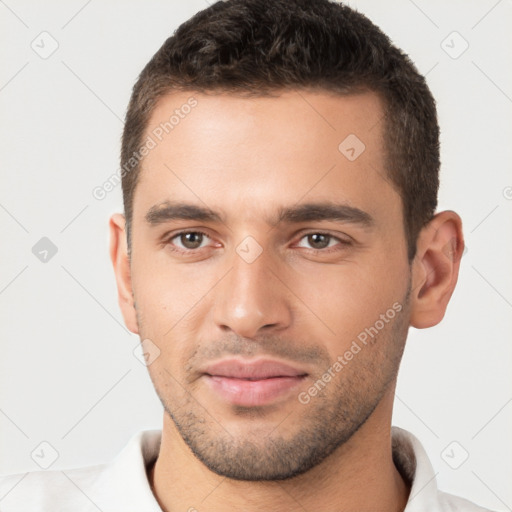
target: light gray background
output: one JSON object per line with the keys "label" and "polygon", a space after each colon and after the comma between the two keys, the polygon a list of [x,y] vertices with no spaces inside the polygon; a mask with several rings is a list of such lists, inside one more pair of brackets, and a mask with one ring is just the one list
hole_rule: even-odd
{"label": "light gray background", "polygon": [[[115,284],[108,252],[108,217],[122,208],[120,186],[99,202],[91,193],[117,170],[122,121],[133,83],[146,62],[180,23],[207,5],[205,1],[91,1],[45,2],[0,0],[0,151],[1,159],[0,220],[2,231],[0,278],[1,346],[0,369],[0,474],[41,469],[30,456],[43,440],[53,445],[59,456],[49,469],[62,469],[110,461],[138,429],[161,428],[162,410],[144,366],[133,354],[139,338],[126,330],[118,307]],[[462,261],[459,282],[442,324],[427,330],[411,329],[399,379],[393,423],[414,432],[427,448],[441,488],[496,510],[512,510],[512,384],[512,272],[512,176],[510,172],[512,130],[511,1],[365,0],[349,2],[378,24],[414,60],[437,98],[442,134],[442,175],[439,210],[452,208],[462,216],[468,250]],[[46,236],[59,248],[57,254],[44,264],[32,252],[33,245]],[[53,37],[60,47],[45,60],[35,53],[50,50]],[[461,462],[467,450],[469,457],[457,470],[451,468]],[[466,40],[469,48],[455,59]]]}

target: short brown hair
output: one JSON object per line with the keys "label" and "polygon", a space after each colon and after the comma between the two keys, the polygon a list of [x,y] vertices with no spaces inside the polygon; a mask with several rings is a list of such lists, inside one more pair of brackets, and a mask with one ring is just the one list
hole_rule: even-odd
{"label": "short brown hair", "polygon": [[[418,233],[435,213],[439,183],[439,130],[434,99],[424,79],[406,54],[392,44],[387,36],[364,15],[344,5],[328,0],[230,0],[220,1],[201,11],[184,23],[169,37],[144,68],[134,86],[126,116],[122,140],[121,167],[126,170],[133,155],[141,147],[151,114],[158,100],[173,91],[226,92],[246,96],[263,96],[289,89],[317,89],[345,95],[365,91],[376,92],[383,101],[385,115],[382,123],[386,149],[385,165],[389,180],[402,198],[404,227],[407,242],[409,263],[414,258]],[[141,166],[138,159],[129,172],[122,172],[123,199],[127,226],[127,244],[130,252],[133,198]]]}

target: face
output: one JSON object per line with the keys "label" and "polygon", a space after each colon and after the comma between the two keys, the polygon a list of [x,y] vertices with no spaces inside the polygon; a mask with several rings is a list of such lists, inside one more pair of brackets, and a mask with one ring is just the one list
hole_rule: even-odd
{"label": "face", "polygon": [[[156,143],[144,158],[133,205],[131,279],[138,333],[161,351],[148,368],[156,390],[176,429],[195,455],[212,471],[239,480],[269,480],[289,478],[313,468],[347,441],[362,427],[394,383],[408,329],[410,278],[400,196],[385,177],[382,110],[378,97],[371,93],[349,96],[287,91],[276,97],[246,99],[223,94],[209,95],[179,92],[163,98],[153,113],[147,133]],[[171,125],[164,125],[174,113],[180,118]]]}

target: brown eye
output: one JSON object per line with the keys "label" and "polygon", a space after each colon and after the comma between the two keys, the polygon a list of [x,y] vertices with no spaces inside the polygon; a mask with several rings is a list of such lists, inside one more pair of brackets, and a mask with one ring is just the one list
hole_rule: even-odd
{"label": "brown eye", "polygon": [[204,238],[204,234],[199,232],[189,232],[178,235],[181,243],[185,248],[190,249],[196,249],[200,247],[202,242]]}
{"label": "brown eye", "polygon": [[313,249],[322,249],[328,247],[332,236],[320,233],[315,233],[313,234],[307,235],[308,242]]}
{"label": "brown eye", "polygon": [[304,248],[314,251],[318,251],[326,253],[338,250],[342,250],[351,245],[351,242],[328,233],[318,232],[314,232],[303,235],[299,242],[298,246]]}

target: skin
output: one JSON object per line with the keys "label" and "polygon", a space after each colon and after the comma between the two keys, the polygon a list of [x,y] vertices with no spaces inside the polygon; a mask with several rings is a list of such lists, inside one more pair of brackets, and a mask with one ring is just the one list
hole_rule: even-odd
{"label": "skin", "polygon": [[[440,323],[456,284],[464,242],[460,217],[454,211],[440,211],[420,233],[415,260],[408,264],[400,196],[385,175],[381,100],[373,93],[337,97],[322,91],[284,91],[279,96],[247,99],[225,94],[174,93],[161,99],[151,116],[147,135],[193,95],[199,104],[143,159],[141,176],[134,195],[131,262],[127,254],[124,216],[116,213],[110,218],[111,252],[121,308],[127,327],[143,340],[150,339],[161,353],[147,368],[165,410],[160,454],[148,477],[162,510],[242,510],[403,511],[410,489],[393,464],[390,431],[396,377],[409,326],[424,328]],[[211,390],[201,373],[205,364],[233,355],[249,359],[265,356],[300,367],[308,374],[292,391],[261,407],[234,407]],[[309,220],[298,223],[275,223],[279,208],[329,201],[346,204],[368,213],[374,219],[371,227],[346,220]],[[178,201],[208,208],[223,215],[223,220],[176,219],[152,225],[144,219],[149,209],[166,201]],[[339,372],[333,372],[332,365],[363,332],[398,302],[401,308]],[[350,133],[365,143],[365,151],[351,162],[337,148]],[[305,405],[297,397],[308,390],[331,366],[332,380]],[[262,253],[249,264],[236,249],[249,235],[258,243]],[[204,238],[175,236],[181,230],[206,232]],[[254,256],[257,245],[243,246]],[[322,232],[332,237],[309,237]]]}

